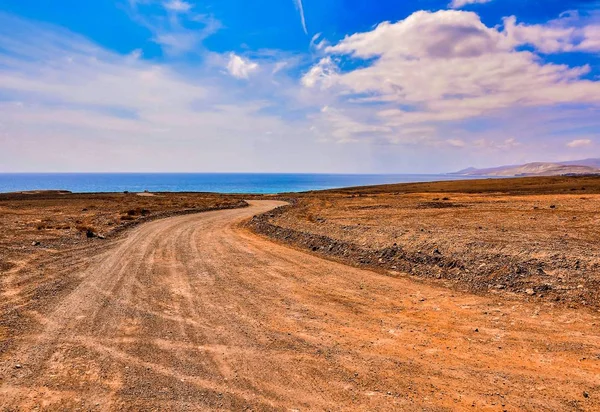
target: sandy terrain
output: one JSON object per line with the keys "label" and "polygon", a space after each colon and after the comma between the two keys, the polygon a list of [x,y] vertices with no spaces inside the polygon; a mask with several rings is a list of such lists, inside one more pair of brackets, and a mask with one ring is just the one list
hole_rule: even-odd
{"label": "sandy terrain", "polygon": [[598,410],[600,406],[600,317],[591,311],[478,296],[353,268],[276,244],[247,231],[239,222],[280,205],[274,201],[262,201],[245,208],[174,217],[145,223],[96,249],[86,248],[63,252],[41,263],[42,271],[62,280],[52,288],[14,267],[3,277],[0,333],[4,334],[0,365],[0,409],[5,410],[378,410],[548,410]]}
{"label": "sandy terrain", "polygon": [[511,297],[574,307],[581,306],[600,309],[600,219],[600,177],[578,178],[543,178],[475,181],[398,185],[319,192],[298,196],[296,205],[256,220],[252,226],[255,230],[285,243],[362,268],[370,268],[392,276],[410,273],[417,279],[425,279],[460,290]]}
{"label": "sandy terrain", "polygon": [[35,261],[74,247],[99,246],[97,236],[110,237],[126,228],[138,223],[174,214],[240,206],[240,197],[200,193],[194,194],[127,194],[123,193],[105,194],[76,194],[58,191],[39,191],[7,194],[0,194],[0,274],[16,267],[26,267],[33,269]]}

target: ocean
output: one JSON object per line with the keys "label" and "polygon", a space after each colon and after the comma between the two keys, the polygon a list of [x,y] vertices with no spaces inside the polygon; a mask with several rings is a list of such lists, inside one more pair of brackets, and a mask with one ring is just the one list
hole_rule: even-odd
{"label": "ocean", "polygon": [[444,175],[413,175],[407,174],[395,175],[337,174],[249,174],[227,173],[203,174],[150,174],[142,173],[54,174],[21,173],[17,174],[0,174],[0,193],[39,190],[64,190],[83,193],[108,192],[142,192],[146,190],[150,192],[204,192],[270,194],[290,192],[298,192],[348,187],[396,183],[425,182],[464,179],[463,177]]}

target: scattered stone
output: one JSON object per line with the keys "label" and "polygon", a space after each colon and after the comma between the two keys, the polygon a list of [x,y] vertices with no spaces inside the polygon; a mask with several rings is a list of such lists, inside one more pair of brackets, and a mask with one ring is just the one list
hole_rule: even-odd
{"label": "scattered stone", "polygon": [[529,296],[535,295],[535,291],[533,289],[529,288],[530,289],[526,289],[525,292],[526,294],[531,295]]}
{"label": "scattered stone", "polygon": [[97,236],[95,232],[94,233],[91,229],[87,229],[86,233],[86,237],[89,238],[93,238]]}
{"label": "scattered stone", "polygon": [[495,286],[496,289],[501,290],[506,288],[506,286],[502,284],[499,284]]}
{"label": "scattered stone", "polygon": [[583,394],[584,398],[589,398],[589,393],[584,391]]}
{"label": "scattered stone", "polygon": [[475,332],[479,332],[479,329],[477,328],[473,331]]}
{"label": "scattered stone", "polygon": [[584,285],[580,284],[576,287],[579,289],[583,289],[584,287]]}
{"label": "scattered stone", "polygon": [[33,241],[32,244],[32,246],[40,246],[41,243],[38,241]]}
{"label": "scattered stone", "polygon": [[16,364],[15,367],[15,369],[21,369],[22,367],[22,365],[20,364]]}

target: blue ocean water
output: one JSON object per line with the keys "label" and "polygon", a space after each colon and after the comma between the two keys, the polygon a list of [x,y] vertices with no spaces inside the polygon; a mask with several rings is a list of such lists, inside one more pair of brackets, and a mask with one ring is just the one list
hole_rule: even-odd
{"label": "blue ocean water", "polygon": [[463,179],[463,177],[444,175],[365,175],[343,174],[175,174],[112,173],[92,174],[31,174],[0,174],[0,193],[36,190],[64,190],[83,193],[106,192],[142,192],[146,190],[150,192],[204,192],[270,194],[360,186],[395,183],[422,182]]}

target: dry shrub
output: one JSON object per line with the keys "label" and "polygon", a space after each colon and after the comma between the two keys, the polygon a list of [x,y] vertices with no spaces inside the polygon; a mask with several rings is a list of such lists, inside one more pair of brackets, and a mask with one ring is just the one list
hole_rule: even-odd
{"label": "dry shrub", "polygon": [[139,207],[135,209],[131,209],[126,212],[122,213],[125,214],[128,216],[135,216],[139,215],[142,216],[146,216],[150,214],[150,211],[144,208],[139,208]]}
{"label": "dry shrub", "polygon": [[91,232],[95,232],[96,230],[93,226],[86,224],[80,224],[76,226],[76,230],[83,233]]}

